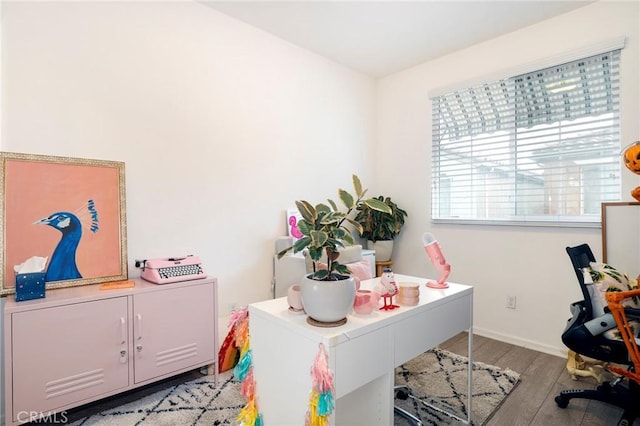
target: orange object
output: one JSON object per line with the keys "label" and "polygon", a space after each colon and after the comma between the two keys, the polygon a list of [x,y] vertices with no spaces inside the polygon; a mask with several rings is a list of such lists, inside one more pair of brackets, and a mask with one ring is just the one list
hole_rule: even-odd
{"label": "orange object", "polygon": [[606,292],[606,298],[608,305],[617,325],[634,366],[634,370],[632,371],[613,365],[609,365],[608,369],[615,373],[629,378],[640,384],[640,353],[633,334],[633,330],[629,325],[623,308],[622,301],[631,297],[640,296],[640,289],[633,290],[620,292]]}
{"label": "orange object", "polygon": [[218,359],[219,373],[226,371],[233,368],[237,364],[239,357],[240,353],[238,349],[235,345],[235,327],[232,327],[226,337],[219,351],[218,355]]}
{"label": "orange object", "polygon": [[[637,141],[632,144],[624,148],[622,156],[623,162],[626,167],[633,173],[640,176],[640,141]],[[631,194],[636,200],[640,201],[640,186],[632,190]]]}
{"label": "orange object", "polygon": [[635,142],[624,149],[623,154],[623,160],[626,167],[632,172],[636,174],[640,174],[640,141]]}
{"label": "orange object", "polygon": [[117,281],[109,282],[102,284],[100,288],[101,290],[114,289],[130,288],[135,287],[135,281],[133,280],[126,280],[124,281]]}

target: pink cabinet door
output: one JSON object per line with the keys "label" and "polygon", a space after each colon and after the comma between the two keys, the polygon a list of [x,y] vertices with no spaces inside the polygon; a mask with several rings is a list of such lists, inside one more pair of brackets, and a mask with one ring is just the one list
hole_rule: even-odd
{"label": "pink cabinet door", "polygon": [[12,411],[14,420],[28,417],[28,413],[36,411],[44,413],[66,405],[104,394],[128,386],[128,337],[127,296],[102,300],[41,309],[11,314],[13,343],[12,347],[13,381],[13,404]]}
{"label": "pink cabinet door", "polygon": [[135,369],[135,383],[143,382],[176,371],[199,367],[215,360],[214,329],[214,320],[216,313],[214,307],[214,287],[210,282],[200,285],[188,286],[162,291],[157,291],[134,295],[133,314],[134,337],[133,342]]}

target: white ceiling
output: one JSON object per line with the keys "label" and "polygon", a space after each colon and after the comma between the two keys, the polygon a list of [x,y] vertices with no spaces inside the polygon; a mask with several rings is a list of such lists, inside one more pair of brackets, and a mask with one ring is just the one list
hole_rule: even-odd
{"label": "white ceiling", "polygon": [[379,1],[241,1],[201,1],[206,5],[223,13],[346,66],[375,77],[381,77],[447,54],[586,5],[593,2],[580,0],[558,1],[536,1],[522,0],[500,1],[397,1],[393,0]]}

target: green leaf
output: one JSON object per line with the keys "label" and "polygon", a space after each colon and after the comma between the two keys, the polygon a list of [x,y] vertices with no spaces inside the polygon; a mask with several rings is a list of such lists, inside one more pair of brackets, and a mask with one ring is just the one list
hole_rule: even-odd
{"label": "green leaf", "polygon": [[325,244],[329,237],[327,233],[323,231],[312,230],[310,234],[311,238],[311,245],[318,247],[322,246]]}
{"label": "green leaf", "polygon": [[316,205],[316,209],[318,213],[318,214],[323,213],[331,213],[334,209],[333,210],[328,206],[326,204],[320,203]]}
{"label": "green leaf", "polygon": [[363,204],[372,209],[381,212],[388,214],[392,213],[391,207],[390,207],[382,201],[379,200],[375,198],[371,198],[369,199],[363,200]]}
{"label": "green leaf", "polygon": [[352,195],[348,192],[343,189],[339,189],[339,195],[341,200],[345,206],[349,210],[355,207],[355,201]]}
{"label": "green leaf", "polygon": [[353,185],[356,195],[358,198],[362,198],[364,194],[361,182],[358,176],[354,174],[352,176]]}
{"label": "green leaf", "polygon": [[308,247],[311,242],[311,238],[308,236],[304,236],[303,238],[299,239],[294,242],[293,247],[294,253],[297,253]]}
{"label": "green leaf", "polygon": [[301,219],[297,224],[298,228],[302,234],[306,236],[310,235],[310,233],[312,229],[308,222],[304,219]]}
{"label": "green leaf", "polygon": [[328,270],[324,269],[316,271],[313,275],[313,279],[316,280],[324,280],[328,277],[330,272]]}
{"label": "green leaf", "polygon": [[362,234],[363,230],[363,226],[357,221],[351,218],[347,217],[346,219],[355,229],[359,235]]}
{"label": "green leaf", "polygon": [[334,269],[341,274],[348,275],[351,273],[347,266],[343,264],[336,263]]}
{"label": "green leaf", "polygon": [[334,211],[338,211],[338,208],[336,204],[333,200],[329,199],[327,200],[331,206],[333,210]]}
{"label": "green leaf", "polygon": [[287,253],[293,249],[293,246],[291,246],[281,251],[277,254],[278,259],[282,258]]}
{"label": "green leaf", "polygon": [[348,233],[342,238],[347,244],[352,245],[354,244],[354,241],[352,235],[349,233]]}
{"label": "green leaf", "polygon": [[313,206],[308,202],[304,200],[294,202],[303,218],[309,222],[309,224],[313,225],[317,218],[317,213]]}
{"label": "green leaf", "polygon": [[343,219],[344,215],[343,213],[339,212],[329,212],[331,213],[327,214],[321,218],[320,223],[324,225],[334,224],[338,222]]}
{"label": "green leaf", "polygon": [[324,252],[323,247],[315,247],[309,246],[308,251],[309,249],[309,255],[312,260],[317,262],[321,257],[323,252]]}

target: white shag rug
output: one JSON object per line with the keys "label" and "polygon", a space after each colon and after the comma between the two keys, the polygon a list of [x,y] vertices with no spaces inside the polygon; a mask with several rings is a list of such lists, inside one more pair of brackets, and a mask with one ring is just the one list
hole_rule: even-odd
{"label": "white shag rug", "polygon": [[[213,376],[207,376],[169,387],[146,396],[73,422],[73,426],[159,426],[234,425],[238,414],[245,402],[240,392],[240,385],[234,378],[230,370],[219,375],[219,387],[214,387]],[[396,385],[408,385],[417,399],[410,398],[405,400],[396,398],[396,404],[419,416],[425,425],[450,425],[460,424],[458,420],[420,403],[419,399],[453,413],[461,418],[466,418],[467,358],[437,348],[427,352],[396,369]],[[513,389],[519,380],[519,373],[480,363],[474,363],[473,378],[473,425],[483,425]],[[405,418],[395,415],[395,426],[409,425]]]}

